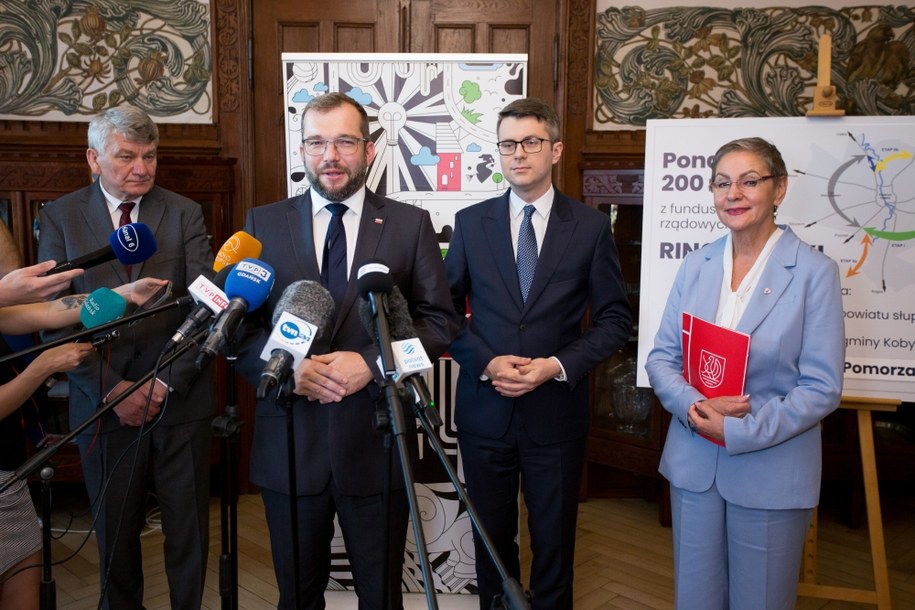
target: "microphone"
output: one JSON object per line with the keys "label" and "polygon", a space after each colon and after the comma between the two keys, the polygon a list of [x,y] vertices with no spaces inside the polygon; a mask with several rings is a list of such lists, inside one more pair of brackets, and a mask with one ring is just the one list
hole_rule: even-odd
{"label": "microphone", "polygon": [[258,258],[262,250],[262,246],[261,242],[249,234],[243,231],[238,231],[231,236],[222,246],[216,255],[213,266],[213,270],[219,272],[225,267],[233,265],[246,258]]}
{"label": "microphone", "polygon": [[188,292],[194,299],[196,304],[185,320],[165,345],[162,351],[164,353],[175,347],[189,336],[202,329],[213,317],[225,310],[229,302],[224,290],[227,278],[235,264],[221,268],[212,282],[202,274],[188,287]]}
{"label": "microphone", "polygon": [[316,338],[329,328],[335,312],[335,303],[328,290],[315,281],[301,280],[289,285],[278,300],[273,316],[273,330],[260,356],[267,364],[262,372],[260,384],[257,389],[257,399],[263,399],[269,390],[279,384],[283,384],[291,370],[298,366],[307,355]]}
{"label": "microphone", "polygon": [[[409,311],[409,304],[398,287],[394,286],[387,300],[390,331],[393,339],[392,350],[396,368],[393,378],[395,382],[400,382],[411,389],[415,399],[422,409],[434,406],[434,401],[423,374],[432,369],[433,365],[416,333],[412,318]],[[370,334],[372,325],[370,307],[366,301],[361,301],[359,310],[360,320]],[[436,410],[432,409],[427,411],[432,426],[442,425],[442,421]]]}
{"label": "microphone", "polygon": [[250,311],[254,311],[266,301],[275,280],[275,272],[268,264],[256,259],[246,258],[235,265],[226,278],[226,295],[229,300],[227,307],[218,316],[201,348],[195,363],[196,367],[200,369],[232,340],[245,315]]}
{"label": "microphone", "polygon": [[60,262],[44,275],[50,275],[76,268],[88,268],[116,259],[126,265],[138,264],[150,258],[155,252],[157,248],[155,237],[147,225],[138,222],[124,225],[113,232],[109,238],[109,245],[72,260]]}
{"label": "microphone", "polygon": [[125,313],[127,304],[125,299],[109,288],[101,287],[89,294],[82,306],[80,312],[80,320],[86,329],[90,329],[121,318]]}
{"label": "microphone", "polygon": [[371,317],[373,322],[374,332],[367,328],[368,335],[374,337],[379,346],[381,361],[381,369],[384,376],[389,377],[396,373],[387,316],[387,309],[386,296],[391,292],[393,285],[388,266],[378,259],[369,259],[360,266],[357,272],[357,287],[362,298],[369,303]]}

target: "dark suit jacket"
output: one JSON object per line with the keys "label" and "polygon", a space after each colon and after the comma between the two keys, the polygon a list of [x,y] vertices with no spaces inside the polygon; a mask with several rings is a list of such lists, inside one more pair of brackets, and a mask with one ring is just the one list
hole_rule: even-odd
{"label": "dark suit jacket", "polygon": [[[526,305],[522,302],[510,229],[509,192],[460,211],[456,216],[455,228],[445,261],[454,305],[462,313],[468,302],[471,316],[448,351],[460,365],[456,399],[456,421],[458,430],[489,438],[500,438],[506,431],[515,408],[524,419],[525,427],[536,442],[551,443],[585,437],[589,425],[588,384],[586,378],[590,369],[616,352],[631,336],[631,315],[608,216],[557,192]],[[565,369],[569,382],[548,381],[530,393],[516,399],[502,397],[488,382],[480,379],[486,366],[495,356],[508,354],[532,357],[557,357]],[[591,327],[582,330],[582,318],[587,306],[591,307]]]}
{"label": "dark suit jacket", "polygon": [[[367,191],[347,291],[328,341],[312,346],[311,353],[350,351],[360,352],[377,376],[378,349],[360,321],[356,273],[362,262],[373,257],[388,264],[393,281],[409,302],[417,333],[432,360],[444,352],[457,329],[457,317],[451,305],[440,250],[428,213],[420,208],[381,197]],[[315,494],[323,490],[332,474],[337,488],[346,495],[367,495],[381,493],[384,469],[382,435],[372,429],[375,409],[388,409],[374,381],[364,389],[338,403],[324,405],[294,396],[298,494]],[[250,210],[244,229],[263,243],[261,259],[275,268],[277,278],[267,303],[262,308],[259,329],[249,329],[239,353],[239,370],[256,386],[265,362],[258,357],[269,333],[270,320],[280,296],[290,283],[302,279],[321,282],[314,246],[310,190],[300,196]],[[274,394],[258,402],[251,461],[250,478],[257,485],[284,493],[289,493],[286,440],[286,410],[276,404]],[[392,482],[402,487],[402,478],[397,470]]]}
{"label": "dark suit jacket", "polygon": [[[138,221],[147,225],[156,237],[157,249],[151,258],[132,267],[132,278],[127,278],[125,266],[116,260],[87,269],[84,275],[74,280],[66,294],[89,293],[100,287],[112,288],[144,276],[172,280],[174,298],[187,294],[186,287],[202,273],[212,278],[213,251],[208,241],[200,205],[185,197],[156,186],[140,202]],[[80,424],[95,411],[104,396],[100,395],[100,370],[104,370],[104,384],[106,393],[124,379],[134,381],[153,370],[163,345],[183,320],[188,312],[175,308],[140,321],[133,326],[119,326],[121,336],[111,343],[111,359],[100,367],[100,358],[106,347],[87,358],[81,366],[68,374],[70,381],[70,426]],[[41,211],[38,259],[62,261],[72,259],[104,247],[114,229],[103,194],[97,182],[46,205]],[[194,366],[196,351],[191,351],[157,376],[175,389],[169,397],[162,424],[167,425],[202,419],[214,415],[215,405],[211,369],[200,376]],[[42,333],[46,341],[73,333],[74,328]],[[112,427],[118,426],[117,417],[112,413],[105,423]]]}

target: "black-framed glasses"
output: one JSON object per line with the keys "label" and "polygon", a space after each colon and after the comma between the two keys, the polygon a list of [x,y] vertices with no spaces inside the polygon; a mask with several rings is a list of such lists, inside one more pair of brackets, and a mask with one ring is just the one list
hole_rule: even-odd
{"label": "black-framed glasses", "polygon": [[360,143],[369,141],[363,138],[345,137],[340,137],[331,140],[321,139],[307,139],[303,140],[303,147],[306,154],[314,156],[323,155],[326,151],[328,144],[332,144],[339,153],[346,155],[354,153],[358,148]]}
{"label": "black-framed glasses", "polygon": [[754,191],[762,183],[768,180],[780,177],[779,175],[768,175],[759,177],[742,179],[730,181],[711,181],[708,188],[715,194],[723,194],[728,192],[733,184],[737,186],[740,191],[745,192]]}
{"label": "black-framed glasses", "polygon": [[530,154],[540,152],[543,146],[543,142],[552,142],[547,138],[540,138],[531,136],[519,141],[509,140],[505,140],[497,142],[498,149],[500,154],[506,156],[514,154],[519,144],[520,144],[524,152]]}

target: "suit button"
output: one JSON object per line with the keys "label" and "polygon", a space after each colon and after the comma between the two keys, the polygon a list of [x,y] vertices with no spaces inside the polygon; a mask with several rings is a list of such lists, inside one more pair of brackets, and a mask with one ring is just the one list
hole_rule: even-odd
{"label": "suit button", "polygon": [[519,326],[519,330],[523,332],[526,331],[526,325],[524,324],[520,324]]}

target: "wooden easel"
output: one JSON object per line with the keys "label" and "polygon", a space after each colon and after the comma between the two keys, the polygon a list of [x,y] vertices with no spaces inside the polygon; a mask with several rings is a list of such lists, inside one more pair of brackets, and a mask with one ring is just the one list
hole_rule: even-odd
{"label": "wooden easel", "polygon": [[817,512],[815,508],[805,544],[801,580],[798,590],[800,596],[873,604],[880,610],[890,610],[891,603],[885,544],[880,505],[871,411],[895,412],[901,401],[894,399],[843,397],[840,407],[857,411],[857,418],[868,526],[874,576],[875,590],[869,590],[830,586],[816,584]]}
{"label": "wooden easel", "polygon": [[807,112],[807,116],[844,116],[845,111],[836,107],[837,92],[835,87],[831,85],[831,52],[832,40],[830,35],[825,34],[820,37],[819,41],[817,75],[817,84],[815,89],[812,109]]}

